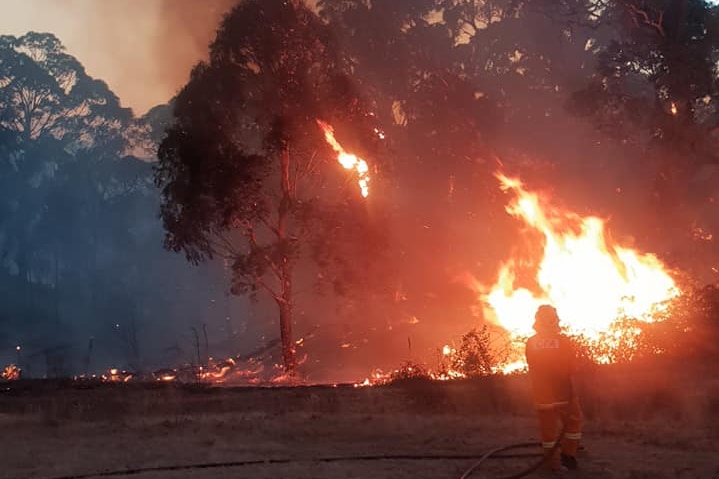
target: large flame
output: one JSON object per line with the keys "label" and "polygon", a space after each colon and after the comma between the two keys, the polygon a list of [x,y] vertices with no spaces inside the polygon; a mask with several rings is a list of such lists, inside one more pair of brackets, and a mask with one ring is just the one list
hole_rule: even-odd
{"label": "large flame", "polygon": [[370,181],[368,164],[362,159],[353,154],[346,152],[334,136],[334,128],[330,125],[320,120],[316,120],[318,124],[323,131],[327,142],[337,154],[338,162],[346,169],[355,171],[358,178],[358,183],[362,196],[366,198],[369,194],[369,181]]}
{"label": "large flame", "polygon": [[509,214],[521,220],[535,233],[540,257],[511,259],[502,266],[496,282],[484,295],[485,315],[510,332],[514,337],[531,335],[535,309],[541,304],[550,303],[558,309],[563,324],[571,333],[581,334],[590,339],[598,339],[622,318],[630,318],[649,322],[654,321],[656,313],[667,307],[667,302],[679,294],[679,289],[661,261],[653,255],[640,253],[613,243],[606,237],[604,221],[596,217],[582,217],[574,213],[551,207],[543,197],[526,190],[520,180],[497,173],[503,189],[510,191],[516,196],[505,208]]}

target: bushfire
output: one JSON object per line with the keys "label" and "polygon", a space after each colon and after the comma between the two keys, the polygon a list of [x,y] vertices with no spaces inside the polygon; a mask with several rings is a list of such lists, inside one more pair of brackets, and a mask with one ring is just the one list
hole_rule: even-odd
{"label": "bushfire", "polygon": [[[493,373],[511,374],[526,369],[521,345],[533,332],[534,313],[539,305],[549,302],[559,310],[563,326],[571,335],[581,335],[586,341],[597,343],[633,344],[633,338],[640,333],[638,322],[655,322],[681,292],[666,266],[654,255],[636,251],[611,241],[606,232],[604,220],[597,217],[583,217],[573,212],[551,205],[548,198],[527,190],[519,179],[496,173],[502,189],[514,195],[506,207],[507,213],[521,221],[525,227],[524,234],[529,246],[527,255],[516,254],[501,266],[494,284],[486,287],[472,278],[471,285],[479,293],[484,318],[497,326],[509,336],[510,351],[504,363],[492,368]],[[421,371],[425,378],[444,380],[465,377],[465,373],[447,366],[457,351],[446,345],[440,349],[442,360],[435,370]],[[357,386],[384,385],[399,375],[406,377],[417,373],[417,365],[405,365],[404,369],[387,372],[376,370]],[[610,361],[611,357],[598,355],[590,359],[600,363]],[[606,346],[593,351],[607,351]]]}
{"label": "bushfire", "polygon": [[[502,189],[512,195],[505,208],[507,213],[523,223],[523,238],[528,243],[500,266],[495,283],[488,286],[472,280],[471,285],[478,292],[484,318],[506,334],[515,348],[501,361],[483,369],[482,374],[494,373],[509,374],[523,370],[526,366],[520,345],[533,331],[534,313],[539,305],[549,303],[557,307],[564,328],[571,334],[583,336],[586,340],[607,343],[624,341],[629,344],[640,332],[639,324],[659,321],[671,302],[682,293],[667,267],[654,255],[633,250],[613,241],[606,232],[605,220],[592,216],[584,217],[551,204],[547,196],[527,190],[519,179],[496,173]],[[160,369],[148,377],[113,368],[97,379],[109,382],[123,382],[146,379],[163,382],[203,382],[217,384],[294,384],[295,380],[285,375],[280,364],[265,372],[262,361],[239,357],[217,361],[210,357],[203,366],[188,364],[176,369]],[[452,345],[438,347],[438,365],[430,369],[421,364],[409,362],[392,371],[374,370],[370,376],[354,386],[382,385],[397,379],[419,377],[437,380],[449,380],[467,377],[461,356]],[[367,163],[355,156],[346,153],[335,139],[331,126],[318,120],[327,140],[336,152],[343,167],[356,169],[363,197],[368,195]],[[11,364],[1,374],[2,379],[13,380],[20,378],[20,369]],[[609,356],[592,357],[595,362],[610,362]]]}
{"label": "bushfire", "polygon": [[[496,282],[490,287],[479,287],[485,317],[505,329],[515,340],[532,334],[533,315],[540,304],[549,303],[558,308],[563,324],[570,334],[578,334],[595,341],[606,338],[610,331],[612,336],[637,334],[632,321],[653,322],[681,292],[666,267],[655,255],[639,252],[622,246],[610,240],[605,230],[605,222],[597,217],[583,217],[575,213],[551,205],[546,197],[527,190],[519,179],[496,173],[502,188],[515,196],[506,207],[507,213],[520,220],[526,228],[525,235],[534,256],[515,256],[506,261],[500,268]],[[607,358],[593,358],[601,363]]]}

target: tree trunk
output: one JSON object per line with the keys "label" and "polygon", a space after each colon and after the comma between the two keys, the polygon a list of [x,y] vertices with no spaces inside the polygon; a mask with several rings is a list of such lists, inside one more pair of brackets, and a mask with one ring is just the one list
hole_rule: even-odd
{"label": "tree trunk", "polygon": [[[283,362],[286,373],[294,374],[296,366],[296,357],[292,331],[292,326],[293,310],[291,301],[282,300],[279,305],[280,313],[280,327]],[[283,299],[286,291],[291,291],[291,280],[286,282],[290,288],[283,290]]]}
{"label": "tree trunk", "polygon": [[292,193],[289,163],[290,163],[289,147],[287,144],[283,149],[281,155],[281,180],[282,198],[278,210],[278,239],[282,249],[282,255],[280,268],[281,284],[281,292],[277,302],[280,310],[280,335],[282,347],[283,364],[286,372],[293,375],[296,367],[296,356],[292,331],[293,323],[293,308],[292,295],[293,269],[288,232],[288,223],[291,213]]}
{"label": "tree trunk", "polygon": [[59,258],[58,247],[56,244],[53,253],[54,259],[54,309],[55,323],[56,327],[59,327],[60,321],[60,296],[59,283],[60,279],[59,268]]}

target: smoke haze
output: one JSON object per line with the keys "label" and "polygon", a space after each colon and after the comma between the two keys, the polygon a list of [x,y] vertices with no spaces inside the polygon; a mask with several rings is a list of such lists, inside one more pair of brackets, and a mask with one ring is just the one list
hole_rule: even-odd
{"label": "smoke haze", "polygon": [[233,4],[235,0],[156,0],[152,1],[116,0],[110,2],[90,0],[3,0],[3,14],[0,18],[0,34],[22,35],[28,31],[52,32],[66,45],[68,52],[83,63],[91,76],[103,79],[120,98],[123,105],[133,108],[136,114],[142,114],[155,105],[167,102],[187,82],[192,65],[206,56],[207,49],[222,16]]}

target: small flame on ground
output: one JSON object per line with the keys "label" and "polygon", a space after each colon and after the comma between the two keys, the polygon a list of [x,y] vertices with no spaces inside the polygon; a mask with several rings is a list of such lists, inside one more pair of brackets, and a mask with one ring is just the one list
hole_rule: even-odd
{"label": "small flame on ground", "polygon": [[11,365],[6,366],[0,375],[0,379],[1,378],[8,381],[12,381],[19,380],[21,375],[21,369],[14,364],[9,364]]}
{"label": "small flame on ground", "polygon": [[[337,161],[346,169],[355,171],[358,178],[358,183],[362,196],[366,198],[369,194],[369,181],[370,181],[368,164],[362,159],[353,154],[346,152],[336,139],[334,133],[334,128],[327,123],[320,120],[316,120],[318,124],[323,131],[325,138],[327,142],[337,154]],[[384,138],[384,134],[377,130],[376,132],[380,138]]]}
{"label": "small flame on ground", "polygon": [[123,370],[122,371],[116,368],[111,368],[105,373],[100,376],[101,381],[106,382],[129,382],[133,380],[134,374],[130,372]]}

